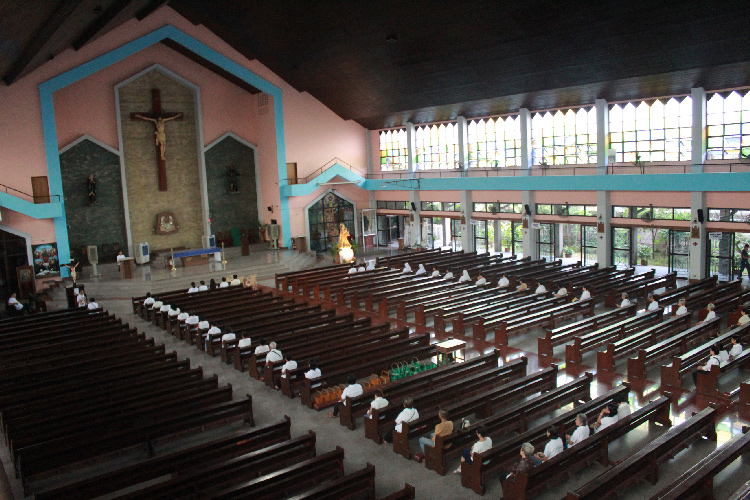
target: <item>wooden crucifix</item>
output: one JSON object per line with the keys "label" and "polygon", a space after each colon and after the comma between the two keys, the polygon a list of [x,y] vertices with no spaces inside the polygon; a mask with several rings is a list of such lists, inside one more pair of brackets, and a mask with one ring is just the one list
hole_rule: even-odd
{"label": "wooden crucifix", "polygon": [[151,89],[152,95],[152,109],[150,112],[136,113],[131,113],[131,120],[140,120],[152,122],[155,128],[154,134],[158,172],[159,191],[167,191],[166,163],[165,152],[166,142],[165,123],[168,121],[183,119],[183,113],[170,113],[162,111],[160,93],[159,89]]}

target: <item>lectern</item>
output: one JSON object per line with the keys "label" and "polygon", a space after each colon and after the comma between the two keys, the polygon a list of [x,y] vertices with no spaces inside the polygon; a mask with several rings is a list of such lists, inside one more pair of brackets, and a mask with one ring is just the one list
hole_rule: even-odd
{"label": "lectern", "polygon": [[134,276],[134,257],[128,257],[120,261],[120,279],[132,279]]}

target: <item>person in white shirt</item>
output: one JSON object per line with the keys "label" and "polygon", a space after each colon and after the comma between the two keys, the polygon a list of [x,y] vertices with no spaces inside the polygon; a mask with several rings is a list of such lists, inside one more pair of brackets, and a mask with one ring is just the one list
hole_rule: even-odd
{"label": "person in white shirt", "polygon": [[186,312],[180,312],[177,317],[178,321],[185,321],[188,319],[190,315]]}
{"label": "person in white shirt", "polygon": [[480,274],[475,284],[477,285],[475,286],[482,286],[486,285],[487,281],[484,277]]}
{"label": "person in white shirt", "polygon": [[273,363],[279,362],[283,360],[283,356],[281,352],[276,348],[277,346],[275,342],[271,342],[269,346],[269,350],[266,356],[266,366],[270,366],[272,362]]}
{"label": "person in white shirt", "polygon": [[[146,296],[146,298],[143,303],[143,306],[148,308],[152,307],[156,300],[152,297],[150,292],[148,292]],[[82,289],[79,294],[79,296],[83,294]]]}
{"label": "person in white shirt", "polygon": [[190,315],[186,320],[186,324],[190,327],[196,327],[197,329],[197,326],[200,322],[199,317],[195,315]]}
{"label": "person in white shirt", "polygon": [[586,286],[583,286],[582,289],[583,290],[579,299],[581,301],[585,300],[589,300],[591,297],[591,296],[590,292]]}
{"label": "person in white shirt", "polygon": [[384,393],[382,389],[377,389],[375,392],[375,397],[371,403],[370,407],[366,413],[365,418],[372,418],[372,410],[379,410],[388,406],[389,403],[387,399],[384,398]]}
{"label": "person in white shirt", "polygon": [[238,347],[241,348],[247,347],[251,346],[252,342],[251,339],[246,336],[246,334],[242,334],[241,338],[238,342]]}
{"label": "person in white shirt", "polygon": [[310,360],[309,364],[309,368],[307,372],[305,372],[305,379],[313,379],[321,377],[322,375],[320,368],[318,368],[315,360]]}
{"label": "person in white shirt", "polygon": [[617,396],[614,400],[617,404],[617,413],[618,419],[622,419],[630,415],[632,411],[627,398],[627,394],[623,396]]}
{"label": "person in white shirt", "polygon": [[[234,340],[236,340],[236,334],[232,332],[230,328],[227,328],[226,332],[222,335],[221,340],[223,345],[227,342]],[[217,327],[213,326],[212,329],[215,328],[220,331],[214,333],[221,333],[221,330]],[[211,334],[207,334],[209,335],[213,334],[213,331]],[[208,331],[211,332],[211,330]]]}
{"label": "person in white shirt", "polygon": [[152,304],[152,309],[160,311],[163,306],[164,305],[162,301],[158,301],[158,300]]}
{"label": "person in white shirt", "polygon": [[407,274],[412,272],[412,268],[410,266],[408,262],[404,264],[404,267],[402,271],[402,274]]}
{"label": "person in white shirt", "polygon": [[418,266],[418,270],[416,271],[415,276],[426,274],[427,272],[423,264],[419,264]]}
{"label": "person in white shirt", "polygon": [[334,418],[339,415],[339,405],[346,405],[346,398],[359,396],[363,394],[363,388],[361,384],[357,383],[357,378],[353,373],[347,376],[348,386],[343,390],[339,400],[334,407],[333,412],[328,414],[328,418]]}
{"label": "person in white shirt", "polygon": [[[470,450],[465,448],[462,451],[461,464],[465,463],[472,464],[476,454],[482,453],[492,448],[492,441],[490,437],[488,437],[488,429],[483,425],[479,425],[476,429],[476,435],[478,439],[472,446]],[[456,474],[461,474],[461,465],[453,472]]]}
{"label": "person in white shirt", "polygon": [[498,287],[501,288],[507,288],[509,285],[509,280],[505,274],[504,273],[498,283]]}
{"label": "person in white shirt", "polygon": [[566,287],[562,286],[554,295],[555,298],[563,297],[567,296],[568,293]]}
{"label": "person in white shirt", "polygon": [[286,354],[285,358],[285,362],[282,366],[281,371],[281,378],[287,378],[289,372],[297,368],[297,363],[290,354]]}
{"label": "person in white shirt", "polygon": [[23,311],[25,306],[20,302],[18,301],[16,293],[12,293],[9,299],[8,300],[8,305],[13,307],[16,311],[20,312]]}
{"label": "person in white shirt", "polygon": [[657,311],[660,309],[658,302],[659,301],[656,301],[653,293],[650,293],[647,299],[649,304],[648,305],[647,310],[648,312]]}
{"label": "person in white shirt", "polygon": [[206,286],[205,281],[200,281],[200,286],[198,287],[198,291],[206,291],[209,289],[207,285]]}
{"label": "person in white shirt", "polygon": [[716,318],[716,314],[714,310],[715,309],[715,305],[713,303],[709,303],[706,308],[708,312],[702,321],[699,321],[698,324],[699,324],[710,321]]}
{"label": "person in white shirt", "polygon": [[172,317],[179,316],[181,313],[180,307],[175,309],[170,309],[168,313],[168,314],[170,318]]}
{"label": "person in white shirt", "polygon": [[160,312],[164,312],[168,313],[171,309],[171,306],[168,304],[163,304],[160,308]]}
{"label": "person in white shirt", "polygon": [[537,452],[535,455],[538,460],[544,462],[564,451],[564,444],[562,438],[560,438],[557,431],[554,427],[551,426],[547,428],[547,436],[549,440],[546,445],[543,452]]}
{"label": "person in white shirt", "polygon": [[730,360],[729,359],[730,356],[727,350],[725,350],[720,344],[716,344],[719,351],[719,355],[720,365],[721,363],[725,363]]}
{"label": "person in white shirt", "polygon": [[459,278],[458,283],[470,282],[471,280],[471,278],[467,270],[464,270],[462,273],[461,277]]}
{"label": "person in white shirt", "polygon": [[446,280],[451,280],[454,278],[454,274],[450,271],[448,271],[444,276],[443,278]]}
{"label": "person in white shirt", "polygon": [[738,309],[739,314],[740,312],[740,317],[737,322],[736,326],[742,326],[748,323],[750,320],[746,311],[745,310],[744,306],[740,306]]}
{"label": "person in white shirt", "polygon": [[236,274],[232,276],[234,277],[230,283],[230,286],[240,286],[241,284],[241,282],[237,275]]}
{"label": "person in white shirt", "polygon": [[419,419],[419,412],[414,407],[414,402],[412,397],[406,397],[403,402],[404,408],[395,419],[395,427],[393,431],[388,431],[383,439],[384,443],[393,443],[393,432],[402,432],[402,423],[408,423],[413,421]]}
{"label": "person in white shirt", "polygon": [[220,284],[219,283],[219,288],[224,288],[229,287],[229,283],[226,281],[226,277],[222,277],[222,280]]}
{"label": "person in white shirt", "polygon": [[679,316],[684,315],[688,313],[688,309],[686,308],[686,304],[685,299],[680,299],[678,302],[678,306],[679,306],[675,314],[677,316]]}
{"label": "person in white shirt", "polygon": [[269,346],[264,338],[261,338],[258,345],[255,350],[254,353],[257,357],[264,354],[269,352],[270,350],[270,346]]}
{"label": "person in white shirt", "polygon": [[[87,303],[86,297],[83,288],[80,288],[77,296],[76,299],[78,307],[86,307]],[[150,309],[152,306],[154,299],[151,299],[152,302],[150,304],[146,304],[146,300],[143,305]]]}
{"label": "person in white shirt", "polygon": [[739,336],[733,335],[730,339],[731,346],[732,346],[729,352],[729,356],[733,358],[737,357],[741,354],[743,350],[742,346],[739,341]]}
{"label": "person in white shirt", "polygon": [[432,272],[431,277],[435,278],[439,278],[440,276],[440,271],[435,267],[433,267],[433,271]]}
{"label": "person in white shirt", "polygon": [[124,252],[120,251],[117,256],[116,259],[118,265],[118,269],[120,268],[121,262],[127,258],[123,253]]}
{"label": "person in white shirt", "polygon": [[366,270],[365,266],[361,265],[357,268],[357,272],[365,272]]}
{"label": "person in white shirt", "polygon": [[619,420],[617,413],[617,404],[614,402],[610,402],[602,409],[596,421],[593,425],[594,429],[603,429],[615,423]]}
{"label": "person in white shirt", "polygon": [[577,426],[576,430],[574,431],[572,435],[565,435],[569,446],[574,446],[590,436],[590,429],[587,422],[587,418],[585,414],[582,413],[577,415],[575,422]]}
{"label": "person in white shirt", "polygon": [[195,293],[199,291],[198,287],[196,286],[195,282],[191,282],[191,287],[189,288],[187,293]]}
{"label": "person in white shirt", "polygon": [[366,271],[370,271],[375,270],[375,260],[371,260],[367,261]]}
{"label": "person in white shirt", "polygon": [[719,355],[720,350],[717,345],[712,345],[710,348],[710,356],[708,360],[704,365],[698,366],[697,370],[692,373],[692,376],[695,384],[697,385],[698,370],[704,371],[706,372],[711,371],[711,367],[715,366],[719,367],[721,363]]}
{"label": "person in white shirt", "polygon": [[355,274],[357,273],[357,269],[356,267],[352,267],[348,270],[347,274],[352,275],[350,274]]}
{"label": "person in white shirt", "polygon": [[535,294],[539,295],[543,294],[547,292],[546,287],[541,283],[539,283],[539,284],[535,291]]}
{"label": "person in white shirt", "polygon": [[96,299],[94,298],[93,297],[89,303],[88,302],[87,309],[90,310],[98,309],[99,307],[98,303],[96,303]]}
{"label": "person in white shirt", "polygon": [[198,329],[203,330],[208,330],[210,327],[210,325],[208,321],[203,320],[198,322]]}
{"label": "person in white shirt", "polygon": [[623,308],[627,307],[631,305],[631,302],[628,297],[628,294],[623,292],[621,297],[622,299],[621,303],[616,307]]}

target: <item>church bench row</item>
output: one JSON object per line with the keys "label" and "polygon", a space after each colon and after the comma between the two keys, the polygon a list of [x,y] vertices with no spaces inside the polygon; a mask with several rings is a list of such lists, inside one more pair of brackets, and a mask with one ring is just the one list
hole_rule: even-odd
{"label": "church bench row", "polygon": [[45,332],[34,334],[28,336],[22,333],[16,335],[11,339],[3,339],[0,343],[0,357],[10,357],[10,353],[44,348],[48,346],[58,345],[64,347],[81,339],[81,336],[89,332],[93,334],[116,329],[128,329],[120,319],[112,316],[97,315],[93,318],[83,318],[74,325],[66,326],[59,328],[52,327]]}
{"label": "church bench row", "polygon": [[[217,297],[228,297],[238,294],[248,293],[248,289],[240,286],[234,286],[192,293],[188,293],[187,289],[176,290],[151,295],[155,301],[160,301],[164,303],[169,303],[181,300],[188,302],[186,303],[196,302],[202,299],[206,296]],[[143,303],[147,297],[142,296],[131,298],[134,313],[141,316],[145,320],[150,321],[150,317],[146,316],[150,308],[144,307]]]}
{"label": "church bench row", "polygon": [[477,321],[481,320],[484,328],[491,328],[497,326],[502,322],[524,317],[532,313],[542,311],[565,304],[568,300],[564,297],[552,297],[550,292],[543,294],[529,294],[529,300],[523,302],[513,303],[508,307],[503,307],[499,305],[494,305],[480,309],[469,310],[469,312],[459,312],[453,320],[452,332],[465,336],[467,327],[472,326]]}
{"label": "church bench row", "polygon": [[[502,292],[488,296],[484,295],[480,296],[463,297],[444,301],[442,305],[434,310],[432,317],[433,327],[438,331],[444,332],[448,323],[453,322],[453,329],[459,331],[463,325],[463,319],[469,320],[478,317],[482,314],[505,310],[525,304],[530,304],[548,299],[553,295],[549,293],[536,295],[529,291]],[[460,320],[457,327],[456,320]],[[473,289],[479,288],[472,285]]]}
{"label": "church bench row", "polygon": [[[292,496],[287,500],[375,500],[375,467],[368,462],[365,468],[338,479],[328,481],[301,494]],[[413,499],[415,495],[415,489],[407,483],[404,489],[389,496],[383,500],[404,499]]]}
{"label": "church bench row", "polygon": [[[541,451],[548,440],[546,432],[549,427],[555,428],[560,436],[574,433],[576,416],[580,413],[587,415],[588,421],[595,421],[603,407],[608,403],[627,396],[629,391],[629,386],[624,384],[600,396],[585,403],[577,405],[571,410],[561,415],[554,417],[543,424],[508,438],[497,444],[485,452],[471,464],[463,463],[461,469],[461,485],[483,495],[486,482],[491,475],[507,468],[518,460],[520,447],[524,442],[529,442]],[[498,436],[490,433],[491,438]],[[426,448],[426,452],[434,451]]]}
{"label": "church bench row", "polygon": [[46,312],[43,314],[23,316],[5,319],[0,319],[0,334],[24,331],[32,328],[55,324],[58,322],[85,316],[92,312],[101,312],[101,308],[90,311],[85,308],[67,308]]}
{"label": "church bench row", "polygon": [[[480,419],[488,419],[501,404],[504,406],[529,396],[547,391],[552,397],[556,395],[558,368],[554,365],[517,380],[513,380],[495,388],[457,398],[453,401],[441,404],[442,408],[446,409],[453,420],[457,420],[474,415]],[[409,439],[415,438],[424,433],[424,429],[434,428],[440,421],[438,414],[439,408],[434,406],[424,408],[424,413],[420,413],[420,418],[414,421],[402,424],[401,432],[393,431],[393,451],[407,458],[411,458]]]}
{"label": "church bench row", "polygon": [[671,364],[661,366],[661,390],[678,393],[682,390],[682,377],[687,373],[695,369],[702,364],[708,359],[711,346],[717,343],[721,345],[729,345],[729,340],[733,335],[737,335],[744,346],[750,341],[750,323],[741,327],[735,328],[714,339],[702,344],[679,356],[673,357]]}
{"label": "church bench row", "polygon": [[275,285],[276,289],[280,289],[285,291],[289,291],[290,284],[295,279],[325,274],[326,273],[335,273],[346,274],[351,267],[354,266],[347,264],[339,265],[295,271],[280,273],[275,273]]}
{"label": "church bench row", "polygon": [[[430,408],[457,401],[470,396],[521,378],[526,375],[528,362],[525,356],[499,367],[474,373],[434,389],[413,395],[414,406],[424,411]],[[370,418],[364,418],[365,438],[370,439],[376,443],[381,443],[383,434],[395,425],[395,419],[403,408],[403,400],[399,398],[395,400],[389,400],[389,405],[380,409],[373,409]]]}
{"label": "church bench row", "polygon": [[[717,410],[709,407],[696,414],[683,423],[673,427],[632,454],[593,480],[572,492],[568,492],[564,500],[603,500],[618,497],[629,487],[636,484],[645,478],[652,484],[657,484],[659,476],[659,466],[671,459],[678,453],[703,437],[716,441],[716,426]],[[667,495],[666,497],[659,495],[659,498],[677,498]],[[727,453],[717,453],[725,457]],[[699,465],[707,462],[705,458]],[[707,478],[706,470],[702,476]]]}
{"label": "church bench row", "polygon": [[[515,481],[503,481],[503,499],[508,500],[524,500],[560,483],[561,477],[566,477],[596,460],[605,466],[609,464],[608,445],[612,442],[647,422],[655,422],[668,427],[672,425],[669,416],[670,399],[666,397],[661,397],[604,429],[601,429],[593,435],[534,468],[528,472],[518,472]],[[480,454],[475,460],[482,460],[485,454]]]}
{"label": "church bench row", "polygon": [[[659,493],[652,500],[685,500],[689,498],[714,498],[713,491],[713,478],[734,461],[750,450],[750,434],[748,427],[743,426],[742,431],[697,463],[676,479],[668,489]],[[577,500],[576,496],[569,500]],[[687,421],[685,425],[691,422]]]}
{"label": "church bench row", "polygon": [[[426,325],[426,317],[427,313],[431,313],[449,306],[472,300],[483,300],[490,301],[502,294],[508,293],[502,289],[494,287],[467,287],[460,290],[449,289],[433,294],[426,300],[422,301],[420,298],[397,302],[396,307],[397,318],[406,322],[408,312],[414,311],[414,322],[421,325]],[[522,294],[522,292],[510,292],[515,293]]]}
{"label": "church bench row", "polygon": [[[742,286],[740,280],[735,281],[718,284],[715,287],[704,289],[685,297],[686,307],[691,311],[698,310],[706,307],[710,303],[714,302],[742,291]],[[671,306],[671,313],[675,313],[677,308],[677,304],[673,302]]]}
{"label": "church bench row", "polygon": [[[321,296],[321,292],[327,290],[328,286],[341,282],[354,283],[366,280],[370,281],[376,278],[383,280],[388,280],[397,278],[402,276],[401,271],[393,269],[381,267],[354,274],[347,273],[338,275],[301,279],[295,280],[292,287],[292,292],[305,298],[312,296],[316,298]],[[321,285],[325,283],[328,285]]]}
{"label": "church bench row", "polygon": [[661,322],[663,315],[662,309],[655,311],[646,313],[642,315],[629,318],[582,335],[578,335],[573,338],[573,342],[565,345],[565,359],[567,364],[581,364],[583,353],[594,350],[609,343],[629,336],[632,334]]}
{"label": "church bench row", "polygon": [[694,326],[671,337],[646,347],[637,349],[637,357],[628,359],[627,366],[628,380],[646,380],[648,367],[682,354],[688,351],[698,342],[709,336],[719,336],[721,320],[718,316],[712,320]]}
{"label": "church bench row", "polygon": [[0,342],[11,344],[18,340],[20,336],[32,338],[39,336],[45,337],[58,331],[66,331],[74,328],[82,322],[110,321],[116,316],[105,314],[101,309],[89,310],[85,308],[77,308],[70,311],[74,311],[78,314],[74,314],[63,316],[58,316],[56,320],[37,323],[22,326],[12,329],[8,329],[0,333]]}
{"label": "church bench row", "polygon": [[[531,419],[558,409],[572,403],[576,405],[590,401],[590,387],[593,376],[588,374],[561,386],[527,400],[503,409],[498,413],[474,422],[468,427],[464,429],[458,429],[448,436],[438,436],[434,438],[434,446],[425,446],[425,467],[435,471],[442,475],[446,474],[446,459],[460,454],[463,448],[473,442],[476,438],[476,429],[480,426],[487,428],[488,435],[496,437],[512,432],[525,432]],[[452,408],[448,406],[449,416],[454,420],[463,417]],[[432,428],[433,420],[425,424],[428,428]]]}
{"label": "church bench row", "polygon": [[[628,357],[642,348],[650,346],[657,342],[681,332],[685,333],[690,329],[691,319],[688,314],[667,319],[660,323],[632,333],[628,336],[615,341],[607,343],[605,351],[597,351],[596,355],[597,363],[597,371],[614,373],[616,363],[620,360]],[[697,338],[693,337],[685,339],[689,342],[694,342]],[[698,333],[705,334],[702,330]]]}
{"label": "church bench row", "polygon": [[715,275],[708,278],[703,279],[672,290],[668,290],[660,294],[655,294],[654,298],[659,302],[662,307],[670,306],[677,303],[682,298],[688,298],[693,294],[715,288],[717,285],[718,277]]}
{"label": "church bench row", "polygon": [[[383,268],[354,274],[349,274],[331,279],[314,282],[312,296],[316,298],[320,297],[320,291],[324,291],[324,299],[329,300],[340,292],[365,289],[372,285],[383,287],[397,283],[408,282],[415,277],[411,274],[404,274],[398,270],[386,269],[381,269]],[[427,278],[427,276],[422,276],[422,278]],[[303,292],[303,297],[307,297]]]}
{"label": "church bench row", "polygon": [[35,494],[35,500],[89,500],[165,476],[175,477],[224,461],[291,439],[291,422],[287,416],[281,422],[251,429],[182,450],[153,458],[108,472]]}
{"label": "church bench row", "polygon": [[[478,287],[470,283],[459,283],[438,278],[433,280],[414,290],[404,293],[398,293],[391,296],[384,296],[377,301],[371,296],[367,296],[361,304],[358,297],[352,297],[352,308],[355,302],[366,311],[371,312],[376,312],[381,315],[385,316],[395,309],[397,316],[400,305],[407,301],[415,304],[419,304],[423,301],[434,300],[438,297],[445,298],[446,296],[451,298],[445,300],[444,303],[459,300],[457,296],[454,300],[454,295],[459,296],[463,296],[468,293],[486,290],[490,290],[490,287]],[[344,300],[342,295],[337,302],[341,303]],[[496,294],[503,292],[499,290]]]}
{"label": "church bench row", "polygon": [[[434,369],[391,382],[377,388],[383,391],[384,397],[389,400],[402,400],[409,395],[431,390],[461,378],[484,370],[498,368],[498,351],[494,350],[489,353],[472,358],[461,363],[452,363],[438,367]],[[355,418],[364,415],[370,407],[370,403],[372,399],[372,391],[368,391],[359,396],[346,398],[346,403],[339,408],[339,423],[351,430],[355,430]]]}
{"label": "church bench row", "polygon": [[541,356],[547,356],[552,357],[554,354],[553,349],[558,346],[563,345],[577,336],[592,332],[604,327],[621,321],[629,317],[635,316],[637,309],[637,304],[632,304],[624,308],[620,308],[597,315],[593,316],[562,326],[555,328],[547,328],[545,331],[545,337],[538,337],[538,354]]}
{"label": "church bench row", "polygon": [[[275,301],[285,300],[281,297],[273,297],[270,292],[264,293],[258,291],[247,289],[243,289],[239,293],[229,294],[215,294],[208,292],[202,292],[208,295],[201,297],[196,297],[195,293],[188,297],[172,300],[164,303],[170,305],[173,309],[178,308],[183,312],[187,312],[200,316],[207,311],[226,312],[234,312],[233,307],[236,305],[242,307],[251,307],[255,304],[270,300]],[[158,326],[165,327],[167,323],[164,321],[165,313],[158,311],[155,312],[153,322]],[[174,316],[170,317],[166,315],[167,321],[171,318],[177,318]]]}
{"label": "church bench row", "polygon": [[724,375],[738,369],[745,369],[750,363],[750,349],[746,349],[737,356],[724,363],[719,366],[712,366],[710,371],[698,370],[696,386],[697,401],[699,405],[714,403],[727,410],[731,402],[729,394],[721,393],[718,389],[719,378]]}
{"label": "church bench row", "polygon": [[626,281],[635,274],[635,268],[618,269],[615,265],[603,268],[596,268],[592,271],[580,276],[576,276],[569,279],[559,279],[550,281],[544,284],[551,289],[558,289],[561,287],[566,287],[569,294],[577,294],[585,286],[590,289],[594,289],[598,286],[607,286]]}
{"label": "church bench row", "polygon": [[[611,288],[604,295],[604,303],[606,307],[615,308],[621,301],[621,297],[623,293],[627,293],[631,300],[640,297],[646,297],[651,293],[660,288],[672,289],[676,288],[676,271],[663,276],[653,277],[652,273],[650,278],[643,275],[639,275],[629,282],[615,288]],[[638,276],[645,276],[639,279]]]}
{"label": "church bench row", "polygon": [[[750,300],[750,289],[739,291],[725,295],[715,300],[709,301],[714,304],[714,311],[717,315],[727,312],[727,324],[732,325],[736,324],[739,317],[738,308]],[[698,306],[703,308],[698,310],[698,319],[703,320],[709,312],[706,308],[708,301]]]}
{"label": "church bench row", "polygon": [[416,252],[410,252],[398,254],[390,256],[378,257],[375,262],[379,266],[402,267],[404,262],[414,257],[415,254],[422,254],[430,256],[435,256],[445,254],[449,254],[458,253],[451,250],[444,250],[440,248],[434,249],[427,249]]}

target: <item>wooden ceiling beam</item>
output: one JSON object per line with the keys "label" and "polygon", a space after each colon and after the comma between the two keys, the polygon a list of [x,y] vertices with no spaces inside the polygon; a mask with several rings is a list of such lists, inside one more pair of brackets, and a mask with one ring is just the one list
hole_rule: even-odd
{"label": "wooden ceiling beam", "polygon": [[136,12],[135,16],[138,21],[141,21],[153,12],[158,8],[165,4],[169,3],[169,0],[153,0],[148,2],[145,6]]}
{"label": "wooden ceiling beam", "polygon": [[18,79],[23,73],[23,72],[80,4],[81,0],[63,0],[50,17],[34,35],[21,53],[14,61],[10,68],[2,78],[6,85],[10,85]]}
{"label": "wooden ceiling beam", "polygon": [[123,11],[127,6],[131,4],[132,0],[115,0],[93,21],[86,27],[72,43],[73,49],[77,51],[87,44],[93,38],[109,23]]}

